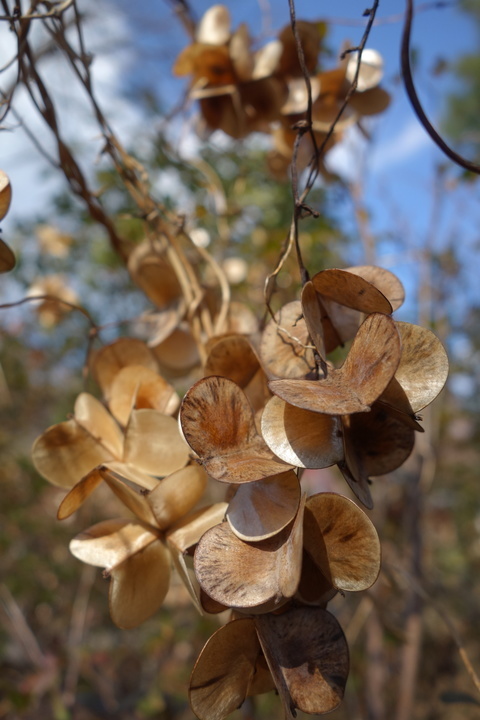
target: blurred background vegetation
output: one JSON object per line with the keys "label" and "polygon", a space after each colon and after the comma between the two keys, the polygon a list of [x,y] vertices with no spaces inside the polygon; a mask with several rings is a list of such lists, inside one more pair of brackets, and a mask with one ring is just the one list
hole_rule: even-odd
{"label": "blurred background vegetation", "polygon": [[[113,626],[108,613],[107,584],[100,572],[82,565],[68,553],[69,539],[86,526],[102,518],[88,502],[75,517],[59,524],[55,512],[64,493],[46,483],[34,470],[29,456],[33,441],[45,428],[66,418],[79,391],[96,388],[82,376],[91,328],[85,316],[75,311],[52,315],[30,302],[0,311],[0,718],[7,720],[191,719],[184,691],[197,654],[219,621],[197,616],[181,583],[174,583],[162,611],[136,630],[122,631]],[[449,349],[452,382],[425,416],[427,440],[420,436],[410,461],[392,477],[377,479],[373,489],[376,506],[371,515],[382,539],[384,569],[375,587],[360,597],[336,598],[332,605],[350,641],[352,667],[345,702],[331,717],[342,719],[450,720],[480,717],[480,697],[459,652],[459,644],[480,673],[480,532],[479,471],[480,309],[475,299],[461,294],[465,263],[478,275],[478,242],[467,259],[461,252],[462,237],[448,237],[436,243],[444,229],[438,220],[446,204],[454,202],[461,213],[476,215],[478,180],[440,162],[431,189],[433,243],[427,234],[417,246],[417,281],[410,288],[410,321],[432,327]],[[245,300],[256,314],[263,314],[263,283],[275,264],[291,223],[291,183],[273,179],[267,171],[266,148],[261,141],[204,143],[193,166],[176,155],[166,137],[167,121],[150,142],[133,143],[129,150],[143,162],[154,182],[159,178],[159,200],[179,211],[161,178],[173,171],[189,207],[189,222],[202,229],[232,282],[234,298]],[[103,233],[76,199],[66,192],[57,192],[37,216],[16,224],[7,240],[18,255],[13,277],[2,276],[0,295],[4,304],[24,297],[39,277],[57,274],[103,329],[103,342],[127,332],[140,313],[149,309],[148,301],[134,285]],[[385,238],[376,236],[364,205],[352,202],[358,189],[334,175],[311,193],[309,201],[320,217],[301,222],[301,240],[306,266],[314,270],[357,263]],[[459,80],[446,105],[441,129],[470,159],[479,158],[480,56],[470,53],[440,68]],[[114,171],[101,167],[94,179],[123,236],[135,242],[141,239],[141,224]],[[132,103],[140,104],[146,125],[162,115],[161,101],[146,86],[131,90]],[[279,702],[270,695],[247,704],[235,715],[239,718],[278,718]],[[278,303],[297,297],[299,280],[293,259],[281,274]],[[480,16],[477,2],[465,2],[463,8],[478,27]],[[414,702],[405,709],[402,699],[413,688],[409,674],[413,674]],[[398,219],[392,214],[391,237],[399,237]],[[399,253],[412,251],[406,238],[400,242]],[[160,57],[157,72],[168,72]],[[228,245],[221,226],[228,225]]]}

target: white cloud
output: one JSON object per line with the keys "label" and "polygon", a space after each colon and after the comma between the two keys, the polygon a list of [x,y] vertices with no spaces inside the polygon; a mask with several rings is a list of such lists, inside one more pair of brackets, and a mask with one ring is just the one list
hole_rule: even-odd
{"label": "white cloud", "polygon": [[375,172],[382,172],[396,165],[402,164],[409,161],[415,155],[431,146],[431,141],[426,132],[417,119],[412,118],[404,125],[394,137],[387,138],[373,148],[371,156],[370,165],[371,170]]}

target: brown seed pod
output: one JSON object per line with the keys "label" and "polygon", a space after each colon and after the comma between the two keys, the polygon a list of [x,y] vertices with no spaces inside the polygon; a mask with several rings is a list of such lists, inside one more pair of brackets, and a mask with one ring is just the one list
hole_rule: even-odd
{"label": "brown seed pod", "polygon": [[201,380],[192,386],[183,399],[180,411],[180,419],[185,439],[197,454],[208,473],[217,480],[233,483],[240,483],[258,480],[287,470],[290,467],[274,456],[256,430],[253,411],[241,389],[232,381],[222,377],[212,376]]}
{"label": "brown seed pod", "polygon": [[376,581],[380,568],[380,543],[376,530],[367,515],[353,502],[344,496],[333,493],[319,493],[309,498],[306,505],[304,523],[304,548],[325,577],[336,589],[344,591],[358,591],[367,589]]}
{"label": "brown seed pod", "polygon": [[256,617],[255,623],[260,643],[284,707],[285,717],[291,720],[296,716],[296,708],[306,713],[317,714],[328,713],[336,708],[342,700],[349,669],[349,658],[347,642],[339,624],[335,617],[328,612],[319,608],[301,607],[288,610],[284,613],[277,615],[269,614]]}
{"label": "brown seed pod", "polygon": [[271,380],[269,386],[273,393],[292,405],[312,411],[334,415],[341,415],[368,411],[373,403],[382,393],[392,378],[400,362],[401,348],[399,335],[394,322],[389,316],[373,312],[362,324],[356,336],[349,353],[342,367],[330,371],[327,377],[317,381],[305,380]]}

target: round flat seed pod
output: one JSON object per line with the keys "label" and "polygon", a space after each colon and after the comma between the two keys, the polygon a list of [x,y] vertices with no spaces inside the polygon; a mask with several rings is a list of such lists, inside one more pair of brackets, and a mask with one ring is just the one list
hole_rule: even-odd
{"label": "round flat seed pod", "polygon": [[254,682],[258,660],[262,653],[253,620],[248,617],[233,620],[215,632],[207,642],[197,660],[190,680],[189,697],[191,708],[199,720],[221,720],[242,705]]}
{"label": "round flat seed pod", "polygon": [[207,475],[202,467],[195,464],[176,471],[159,481],[155,489],[146,496],[146,500],[151,508],[157,525],[161,530],[165,530],[189,512],[201,500],[207,485]]}
{"label": "round flat seed pod", "polygon": [[2,220],[6,215],[9,209],[11,201],[12,193],[10,181],[6,173],[2,170],[0,170],[0,220]]}
{"label": "round flat seed pod", "polygon": [[251,483],[246,483],[240,486],[229,504],[226,517],[231,529],[236,536],[245,541],[257,542],[273,536],[285,528],[294,518],[298,510],[301,493],[299,480],[293,470]]}
{"label": "round flat seed pod", "polygon": [[120,338],[114,342],[105,346],[93,354],[89,362],[90,368],[94,378],[98,384],[107,402],[110,396],[110,388],[117,373],[123,368],[129,365],[141,365],[149,368],[154,372],[158,372],[158,365],[151,351],[143,341],[133,338]]}
{"label": "round flat seed pod", "polygon": [[333,493],[320,493],[308,498],[306,505],[304,523],[304,548],[327,579],[336,589],[344,591],[358,591],[367,589],[376,581],[380,568],[380,543],[376,530],[367,515],[353,502],[344,496]]}
{"label": "round flat seed pod", "polygon": [[391,272],[381,267],[368,265],[369,266],[354,266],[345,269],[349,272],[359,276],[374,286],[387,298],[391,305],[393,311],[397,310],[403,304],[405,297],[405,291],[403,286],[399,279]]}
{"label": "round flat seed pod", "polygon": [[361,416],[351,415],[349,432],[345,433],[345,441],[355,454],[365,473],[369,476],[384,475],[400,467],[410,455],[414,447],[415,435],[415,429],[412,424],[408,424],[402,416],[393,409],[377,401],[373,405],[370,413]]}
{"label": "round flat seed pod", "polygon": [[128,558],[121,564],[112,569],[110,573],[109,607],[113,622],[119,627],[125,629],[135,628],[153,615],[161,606],[169,589],[170,579],[170,556],[166,548],[161,541],[158,539]]}
{"label": "round flat seed pod", "polygon": [[218,4],[209,8],[202,17],[198,25],[196,33],[196,42],[211,45],[222,45],[227,43],[230,37],[230,27],[231,23],[229,9],[224,5]]}
{"label": "round flat seed pod", "polygon": [[316,290],[321,296],[340,304],[367,314],[379,312],[380,313],[391,314],[392,310],[391,304],[381,291],[361,277],[345,270],[335,269],[328,269],[318,273],[311,279]]}
{"label": "round flat seed pod", "polygon": [[305,321],[302,316],[303,312],[300,301],[294,301],[284,306],[280,311],[275,314],[275,320],[270,320],[263,333],[260,348],[260,357],[266,373],[271,377],[288,378],[304,377],[315,368],[315,361],[313,349],[309,345],[309,334]]}
{"label": "round flat seed pod", "polygon": [[152,530],[135,521],[118,519],[103,521],[92,526],[75,537],[70,543],[70,552],[78,559],[88,564],[105,568],[108,573],[116,566],[124,562],[127,558],[143,549],[153,542],[158,539],[158,535]]}
{"label": "round flat seed pod", "polygon": [[341,420],[337,417],[310,411],[288,404],[278,397],[273,397],[267,404],[262,415],[262,434],[266,443],[277,456],[286,462],[297,467],[310,468],[319,468],[328,467],[337,463],[344,458]]}
{"label": "round flat seed pod", "polygon": [[193,385],[184,397],[180,412],[180,421],[186,441],[199,457],[207,472],[217,480],[233,483],[251,482],[288,470],[289,466],[276,458],[258,434],[255,425],[254,413],[245,395],[237,385],[226,378],[212,376],[199,381]]}
{"label": "round flat seed pod", "polygon": [[201,586],[210,597],[224,605],[241,609],[249,609],[269,604],[271,600],[278,607],[295,594],[300,579],[302,548],[302,508],[293,524],[274,536],[261,542],[247,543],[239,539],[231,530],[228,523],[223,523],[206,532],[202,537],[196,549],[194,559],[195,574]]}
{"label": "round flat seed pod", "polygon": [[[380,53],[374,49],[370,48],[365,48],[362,52],[359,72],[357,80],[357,92],[362,93],[376,87],[380,82],[383,76],[383,59]],[[358,60],[358,53],[349,55],[346,67],[346,77],[349,82],[353,82],[357,72]]]}
{"label": "round flat seed pod", "polygon": [[143,472],[157,476],[165,476],[178,470],[187,464],[189,456],[189,450],[179,431],[176,419],[154,410],[143,409],[132,411],[125,433],[124,452],[123,461]]}
{"label": "round flat seed pod", "polygon": [[360,412],[367,412],[372,404],[382,393],[392,378],[399,364],[401,352],[400,338],[394,322],[389,316],[378,313],[370,314],[359,329],[346,360],[340,369],[330,371],[327,377],[317,380],[271,380],[269,386],[273,393],[292,405],[315,412],[337,415],[344,415]]}
{"label": "round flat seed pod", "polygon": [[338,621],[328,612],[319,608],[309,607],[301,607],[288,610],[284,614],[274,615],[262,615],[255,618],[255,624],[260,642],[284,708],[286,718],[290,719],[296,716],[296,709],[312,714],[323,714],[334,710],[340,703],[343,697],[349,669],[349,658],[347,642]]}
{"label": "round flat seed pod", "polygon": [[205,376],[216,375],[230,379],[243,389],[248,385],[260,367],[257,357],[248,339],[240,335],[230,335],[214,341],[209,350],[204,372]]}
{"label": "round flat seed pod", "polygon": [[76,484],[95,467],[109,461],[114,460],[112,454],[102,445],[85,429],[72,419],[48,428],[34,443],[32,451],[32,460],[38,472],[54,485],[70,490]]}
{"label": "round flat seed pod", "polygon": [[172,415],[178,408],[180,400],[174,388],[155,371],[142,365],[130,365],[121,369],[114,378],[110,390],[109,408],[112,414],[123,427],[127,425],[130,414],[133,408],[140,409],[154,409],[166,415]]}
{"label": "round flat seed pod", "polygon": [[0,239],[0,273],[10,272],[15,267],[16,261],[15,256],[13,252],[10,248],[4,241]]}
{"label": "round flat seed pod", "polygon": [[448,358],[443,346],[434,333],[425,328],[405,322],[396,322],[402,344],[402,352],[399,366],[394,377],[401,386],[407,397],[415,414],[431,403],[443,388],[448,376]]}
{"label": "round flat seed pod", "polygon": [[119,459],[123,456],[123,448],[124,438],[121,430],[117,423],[102,403],[93,396],[87,393],[81,393],[76,399],[74,407],[74,415],[76,422],[86,430],[104,447],[115,457]]}

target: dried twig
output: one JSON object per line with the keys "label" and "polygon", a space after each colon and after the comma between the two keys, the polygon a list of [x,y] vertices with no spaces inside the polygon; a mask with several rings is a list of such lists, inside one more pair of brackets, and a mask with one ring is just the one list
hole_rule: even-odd
{"label": "dried twig", "polygon": [[410,61],[410,41],[412,29],[413,15],[413,0],[406,0],[406,10],[404,27],[401,46],[401,63],[403,79],[406,91],[413,108],[419,120],[429,135],[436,144],[453,162],[467,170],[476,174],[480,174],[480,165],[472,162],[458,154],[448,145],[431,124],[418,97],[414,83],[413,78]]}

